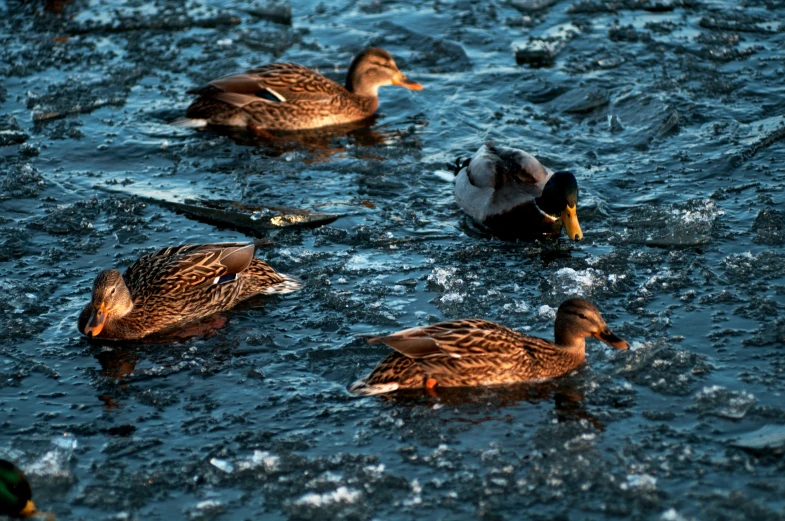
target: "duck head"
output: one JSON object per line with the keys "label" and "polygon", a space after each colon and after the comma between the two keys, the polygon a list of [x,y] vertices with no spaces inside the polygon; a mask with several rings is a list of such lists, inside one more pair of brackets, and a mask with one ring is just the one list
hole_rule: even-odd
{"label": "duck head", "polygon": [[80,328],[85,335],[91,337],[98,337],[107,322],[120,318],[128,314],[133,309],[133,300],[120,272],[114,269],[100,271],[94,282],[92,296],[92,313],[84,326]]}
{"label": "duck head", "polygon": [[584,344],[585,337],[592,336],[617,349],[625,350],[629,348],[626,341],[612,333],[605,322],[596,306],[587,300],[580,298],[572,298],[563,302],[558,308],[555,323],[555,340],[557,345],[564,347],[571,347]]}
{"label": "duck head", "polygon": [[376,97],[380,86],[395,85],[418,91],[423,89],[422,85],[407,78],[398,68],[392,56],[386,51],[380,48],[369,48],[357,55],[353,60],[347,73],[346,89],[359,95]]}
{"label": "duck head", "polygon": [[570,172],[555,172],[546,184],[541,197],[536,200],[538,207],[544,212],[555,217],[560,217],[568,238],[578,241],[583,239],[583,234],[577,216],[578,185],[575,176]]}
{"label": "duck head", "polygon": [[30,485],[27,479],[24,475],[16,466],[9,462],[4,460],[0,460],[0,515],[16,517],[28,517],[36,513],[37,509],[32,501],[32,494]]}

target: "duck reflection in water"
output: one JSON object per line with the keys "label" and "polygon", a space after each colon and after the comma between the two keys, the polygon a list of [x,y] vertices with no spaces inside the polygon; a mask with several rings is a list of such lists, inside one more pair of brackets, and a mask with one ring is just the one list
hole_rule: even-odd
{"label": "duck reflection in water", "polygon": [[[540,383],[522,383],[504,386],[484,387],[471,387],[406,390],[391,394],[382,395],[384,400],[401,406],[410,407],[438,404],[449,407],[462,407],[459,413],[475,411],[471,406],[483,406],[492,407],[495,412],[504,413],[505,409],[527,403],[535,405],[553,401],[556,418],[559,422],[572,422],[584,420],[602,432],[606,426],[586,409],[584,395],[580,382],[574,377]],[[455,420],[479,425],[487,421],[500,419],[498,414],[484,414],[483,416],[459,417]]]}
{"label": "duck reflection in water", "polygon": [[[153,335],[137,341],[111,341],[91,340],[91,344],[100,350],[93,355],[100,365],[101,369],[98,375],[111,381],[122,394],[134,380],[134,373],[139,362],[160,355],[162,345],[180,345],[182,349],[189,349],[187,342],[195,338],[207,339],[218,335],[229,319],[228,315],[219,313],[205,319],[164,335]],[[211,349],[206,357],[209,364],[213,367],[221,365],[232,357],[231,351],[220,349]],[[235,308],[235,310],[252,308],[257,309],[264,306],[268,299],[262,298],[254,298]],[[111,394],[102,394],[97,397],[110,409],[122,406],[116,396]],[[179,364],[182,360],[179,356],[174,358],[167,356],[162,360],[155,361],[156,365],[173,366]],[[162,377],[169,373],[164,371]]]}
{"label": "duck reflection in water", "polygon": [[406,130],[388,128],[382,125],[375,126],[379,116],[374,115],[361,121],[323,128],[293,131],[266,131],[262,134],[237,127],[208,127],[207,132],[227,137],[238,145],[256,148],[260,154],[271,157],[279,157],[287,153],[302,152],[310,156],[303,160],[307,164],[323,162],[338,154],[346,153],[350,149],[395,145],[400,146],[419,142],[415,130],[424,124],[418,121],[406,121],[401,125],[406,125]]}

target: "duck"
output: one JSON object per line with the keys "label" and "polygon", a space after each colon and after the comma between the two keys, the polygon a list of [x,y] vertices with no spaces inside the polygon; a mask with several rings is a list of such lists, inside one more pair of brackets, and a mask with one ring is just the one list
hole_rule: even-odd
{"label": "duck", "polygon": [[209,244],[191,244],[167,247],[141,257],[122,274],[116,269],[103,270],[96,277],[93,284],[91,301],[84,307],[78,319],[78,330],[87,337],[114,340],[136,340],[155,334],[169,332],[231,308],[240,302],[258,295],[284,294],[299,290],[302,284],[296,278],[276,272],[272,267],[255,257],[257,243],[226,242]]}
{"label": "duck", "polygon": [[416,91],[423,90],[422,85],[406,77],[398,68],[391,54],[384,49],[372,47],[364,50],[353,59],[347,73],[345,87],[315,71],[294,63],[276,63],[225,76],[186,92],[198,96],[187,109],[185,117],[175,121],[175,125],[196,128],[208,126],[239,126],[258,131],[295,131],[339,125],[363,120],[373,115],[378,107],[378,89],[383,86],[395,85]]}
{"label": "duck", "polygon": [[575,297],[564,301],[557,310],[554,329],[554,342],[523,334],[496,323],[481,319],[464,319],[411,328],[385,336],[368,339],[368,344],[384,344],[394,350],[368,376],[353,383],[349,388],[350,393],[363,396],[383,394],[406,389],[424,389],[429,392],[437,387],[460,387],[493,386],[529,382],[541,382],[562,376],[580,367],[585,361],[585,338],[591,336],[617,349],[628,350],[627,342],[610,331],[596,306],[586,299]]}
{"label": "duck", "polygon": [[32,493],[30,484],[23,472],[12,463],[8,461],[0,459],[0,515],[12,517],[29,517],[37,513],[36,507],[32,500]]}
{"label": "duck", "polygon": [[456,161],[455,170],[456,175],[454,192],[457,205],[472,219],[492,234],[503,239],[532,239],[544,236],[557,236],[563,228],[570,239],[577,241],[584,239],[577,214],[578,186],[574,173],[566,171],[555,173],[541,164],[535,157],[520,149],[485,143],[468,161]]}

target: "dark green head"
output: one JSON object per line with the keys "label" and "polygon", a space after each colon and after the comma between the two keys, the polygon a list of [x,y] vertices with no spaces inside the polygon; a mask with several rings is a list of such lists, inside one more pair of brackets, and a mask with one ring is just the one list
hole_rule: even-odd
{"label": "dark green head", "polygon": [[583,238],[582,231],[577,216],[578,186],[575,176],[570,172],[555,172],[546,184],[541,197],[537,198],[536,202],[538,207],[547,214],[556,217],[560,217],[568,237],[577,241]]}
{"label": "dark green head", "polygon": [[4,460],[0,460],[0,514],[8,516],[19,517],[28,517],[36,512],[36,508],[31,499],[32,496],[30,484],[24,475],[16,466],[9,462]]}

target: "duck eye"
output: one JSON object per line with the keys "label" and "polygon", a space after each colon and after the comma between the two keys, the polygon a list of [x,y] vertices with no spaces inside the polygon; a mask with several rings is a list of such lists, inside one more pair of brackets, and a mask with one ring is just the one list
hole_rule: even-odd
{"label": "duck eye", "polygon": [[581,313],[579,313],[578,316],[583,319],[586,320],[588,320],[588,317],[585,315]]}
{"label": "duck eye", "polygon": [[109,294],[113,296],[116,292],[116,288],[112,288],[110,292],[111,293]]}

